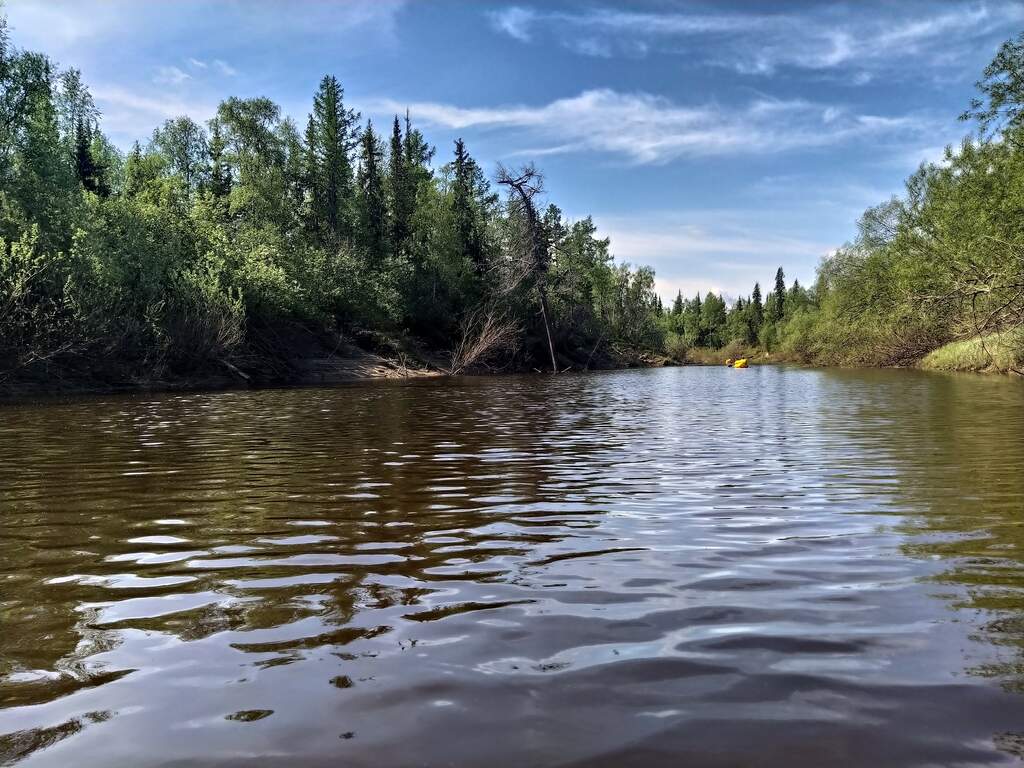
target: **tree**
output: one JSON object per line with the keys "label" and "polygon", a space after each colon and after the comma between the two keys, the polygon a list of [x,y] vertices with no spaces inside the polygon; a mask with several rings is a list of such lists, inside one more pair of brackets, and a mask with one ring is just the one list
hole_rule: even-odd
{"label": "tree", "polygon": [[84,118],[79,117],[75,132],[75,169],[77,177],[83,188],[102,197],[107,197],[110,193],[110,188],[105,178],[104,167],[95,158],[92,146],[93,138],[85,123]]}
{"label": "tree", "polygon": [[684,301],[680,290],[675,298],[673,302],[672,311],[672,315],[679,316],[683,314]]}
{"label": "tree", "polygon": [[959,116],[964,121],[973,119],[978,121],[982,139],[987,140],[1001,133],[1013,134],[1024,125],[1024,32],[1017,37],[1004,42],[976,85],[982,96],[973,98],[968,109]]}
{"label": "tree", "polygon": [[759,283],[755,283],[751,297],[750,308],[751,306],[751,319],[755,329],[755,334],[760,328],[764,321],[764,310],[762,302],[762,296]]}
{"label": "tree", "polygon": [[725,330],[727,318],[726,306],[725,302],[721,296],[708,292],[701,306],[700,315],[700,325],[702,332],[702,344],[714,348],[720,348],[724,343]]}
{"label": "tree", "polygon": [[72,233],[72,218],[78,184],[73,163],[74,157],[61,139],[52,88],[52,72],[46,58],[23,61],[29,68],[27,75],[35,81],[25,85],[28,94],[22,105],[24,113],[17,116],[19,124],[12,149],[12,177],[6,186],[26,221],[39,226],[40,232],[38,244],[41,251],[62,250],[69,247]]}
{"label": "tree", "polygon": [[559,373],[549,319],[546,279],[551,260],[550,247],[546,232],[538,215],[534,199],[542,190],[542,179],[534,167],[527,166],[514,174],[502,166],[498,166],[498,182],[510,189],[512,209],[524,225],[519,247],[523,258],[525,268],[522,272],[522,278],[529,281],[536,290],[553,373]]}
{"label": "tree", "polygon": [[460,138],[455,141],[454,178],[452,189],[452,208],[458,248],[461,253],[473,266],[478,275],[482,275],[486,268],[484,246],[478,218],[476,194],[482,175],[477,165],[467,152],[463,140]]}
{"label": "tree", "polygon": [[335,245],[352,232],[350,212],[353,198],[351,153],[359,143],[358,123],[361,114],[345,107],[343,90],[334,76],[324,76],[316,94],[306,133],[306,184],[310,192],[313,226],[327,241]]}
{"label": "tree", "polygon": [[379,139],[373,129],[372,122],[368,122],[361,138],[360,147],[360,160],[358,176],[358,240],[365,250],[370,263],[378,268],[387,252],[387,211],[381,167],[383,161],[382,150]]}
{"label": "tree", "polygon": [[225,161],[225,143],[221,131],[220,122],[215,119],[210,121],[210,137],[208,145],[209,171],[207,175],[209,192],[216,198],[222,199],[227,197],[230,193],[232,185],[232,178],[231,169]]}
{"label": "tree", "polygon": [[405,143],[397,114],[394,118],[389,155],[388,189],[389,193],[391,229],[390,236],[395,260],[399,259],[406,249],[407,242],[412,232],[412,222],[415,206],[415,188],[409,163],[405,153]]}
{"label": "tree", "polygon": [[78,138],[78,130],[81,123],[90,134],[97,128],[99,117],[99,111],[96,107],[91,93],[82,81],[80,70],[70,69],[63,72],[58,76],[54,95],[59,131],[64,141],[69,147],[73,147]]}
{"label": "tree", "polygon": [[235,182],[232,188],[230,208],[252,226],[270,226],[285,232],[295,219],[288,173],[289,159],[289,143],[295,128],[288,123],[281,121],[279,106],[267,98],[244,99],[232,97],[219,104],[216,119],[220,126],[225,146],[223,158],[230,168]]}
{"label": "tree", "polygon": [[766,313],[770,322],[777,322],[783,318],[785,311],[786,290],[785,277],[782,267],[779,267],[776,274],[774,287],[772,295],[774,299],[771,305],[770,311]]}
{"label": "tree", "polygon": [[189,117],[183,116],[165,121],[163,125],[154,131],[151,141],[151,148],[163,154],[167,161],[165,170],[180,177],[187,195],[191,195],[204,185],[209,171],[210,148],[205,130]]}

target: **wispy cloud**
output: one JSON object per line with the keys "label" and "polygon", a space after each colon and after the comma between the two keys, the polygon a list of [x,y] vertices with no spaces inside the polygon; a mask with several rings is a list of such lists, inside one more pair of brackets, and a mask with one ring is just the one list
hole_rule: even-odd
{"label": "wispy cloud", "polygon": [[525,42],[529,42],[531,38],[531,29],[538,19],[538,13],[530,9],[515,7],[509,7],[491,14],[492,21],[497,28],[515,39]]}
{"label": "wispy cloud", "polygon": [[[869,71],[913,58],[937,65],[951,65],[972,48],[974,42],[1024,21],[1024,5],[1017,3],[943,3],[906,5],[902,11],[888,5],[886,14],[866,13],[860,5],[852,7],[821,5],[796,17],[786,13],[749,13],[643,12],[597,9],[566,13],[512,5],[489,13],[494,28],[524,43],[552,37],[569,49],[586,55],[637,54],[648,50],[684,54],[689,58],[728,67],[748,75],[767,75],[786,67],[808,70],[831,70],[839,68],[862,68]],[[862,85],[871,79],[869,72],[855,72],[850,82]]]}
{"label": "wispy cloud", "polygon": [[238,74],[237,70],[226,62],[220,59],[215,59],[212,63],[215,68],[223,75],[231,77]]}
{"label": "wispy cloud", "polygon": [[214,102],[176,98],[168,98],[166,94],[155,97],[143,95],[123,87],[99,85],[92,88],[93,95],[103,114],[104,129],[116,138],[127,142],[147,135],[166,119],[187,115],[198,121],[204,121],[212,117],[217,109]]}
{"label": "wispy cloud", "polygon": [[175,66],[159,66],[154,76],[153,81],[158,84],[177,86],[191,79],[192,76]]}
{"label": "wispy cloud", "polygon": [[[889,140],[918,135],[927,130],[928,122],[921,117],[860,114],[838,106],[817,104],[806,101],[761,99],[733,109],[714,105],[682,106],[662,97],[644,93],[622,93],[608,89],[596,89],[538,106],[510,106],[486,108],[468,108],[434,102],[414,103],[408,106],[417,119],[449,129],[514,129],[531,142],[530,153],[543,154],[590,151],[616,155],[638,164],[664,163],[681,157],[725,154],[772,153],[828,146],[864,138],[880,138]],[[406,104],[386,99],[367,103],[368,111],[387,113],[404,111]]]}

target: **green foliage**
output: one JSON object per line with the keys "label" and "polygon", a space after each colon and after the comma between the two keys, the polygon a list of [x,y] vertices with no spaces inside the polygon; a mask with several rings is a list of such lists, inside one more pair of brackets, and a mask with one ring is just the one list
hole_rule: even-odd
{"label": "green foliage", "polygon": [[[533,218],[532,240],[522,238],[529,222],[519,199],[501,200],[460,139],[451,162],[434,169],[434,152],[407,114],[403,125],[396,115],[388,142],[344,104],[344,91],[333,76],[320,81],[304,134],[267,98],[227,98],[205,127],[185,116],[168,120],[123,157],[103,135],[98,111],[77,69],[56,73],[46,57],[13,49],[0,19],[0,377],[72,355],[117,369],[128,377],[186,373],[229,358],[265,354],[264,333],[278,325],[297,323],[313,329],[413,331],[439,350],[485,348],[464,334],[475,325],[487,329],[506,346],[485,352],[489,364],[535,366],[542,331],[537,297],[543,295],[558,364],[585,367],[618,354],[660,350],[665,343],[665,315],[649,269],[617,265],[591,219],[569,222],[553,204]],[[691,332],[713,337],[725,323],[725,303],[711,296]]]}
{"label": "green foliage", "polygon": [[921,363],[921,367],[931,370],[962,371],[977,371],[994,370],[998,372],[1024,372],[1024,333],[1020,328],[1009,332],[988,334],[987,336],[951,342],[925,356]]}

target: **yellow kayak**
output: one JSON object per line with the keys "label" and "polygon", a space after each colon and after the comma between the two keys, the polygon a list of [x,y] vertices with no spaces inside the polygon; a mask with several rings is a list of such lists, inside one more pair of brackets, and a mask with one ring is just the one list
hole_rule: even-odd
{"label": "yellow kayak", "polygon": [[733,368],[737,369],[746,368],[748,367],[748,360],[745,358],[736,360],[733,364]]}

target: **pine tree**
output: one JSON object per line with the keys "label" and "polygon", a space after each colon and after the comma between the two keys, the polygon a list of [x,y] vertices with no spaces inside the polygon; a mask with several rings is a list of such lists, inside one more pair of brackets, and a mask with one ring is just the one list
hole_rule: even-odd
{"label": "pine tree", "polygon": [[304,184],[308,187],[311,204],[312,228],[321,232],[325,238],[334,243],[351,234],[349,211],[353,197],[350,153],[359,143],[358,129],[359,113],[344,107],[344,92],[334,76],[324,76],[314,100],[313,111],[310,115],[306,135],[306,163]]}
{"label": "pine tree", "polygon": [[[222,134],[219,121],[213,120],[210,124],[211,131],[208,149],[210,163],[209,178],[209,191],[215,198],[225,198],[230,194],[232,183],[232,173],[224,158],[225,144]],[[133,152],[138,150],[137,143]]]}
{"label": "pine tree", "polygon": [[684,302],[680,289],[677,293],[677,296],[673,303],[672,311],[672,315],[677,316],[683,315],[684,307]]}
{"label": "pine tree", "polygon": [[380,142],[372,126],[372,122],[368,122],[362,135],[358,181],[359,241],[366,250],[371,263],[379,264],[387,252],[386,246],[387,234],[387,210],[381,168],[383,160]]}
{"label": "pine tree", "polygon": [[466,150],[464,141],[460,138],[455,141],[454,177],[452,189],[452,210],[457,241],[459,250],[471,263],[478,274],[482,274],[486,268],[483,240],[478,222],[476,194],[478,167]]}
{"label": "pine tree", "polygon": [[406,243],[411,233],[415,201],[415,189],[412,185],[409,166],[405,152],[405,143],[397,114],[394,119],[390,146],[389,161],[388,186],[390,197],[391,244],[396,259],[400,258],[405,249]]}
{"label": "pine tree", "polygon": [[79,117],[75,126],[75,166],[76,174],[83,188],[90,192],[97,193],[99,188],[99,170],[93,158],[91,148],[91,133],[85,125],[84,119]]}
{"label": "pine tree", "polygon": [[773,292],[775,299],[771,320],[776,322],[782,319],[784,315],[785,309],[786,289],[784,273],[782,267],[779,267],[775,277],[775,286]]}
{"label": "pine tree", "polygon": [[751,298],[751,320],[755,328],[755,334],[759,331],[764,321],[764,310],[761,291],[759,283],[755,283]]}

